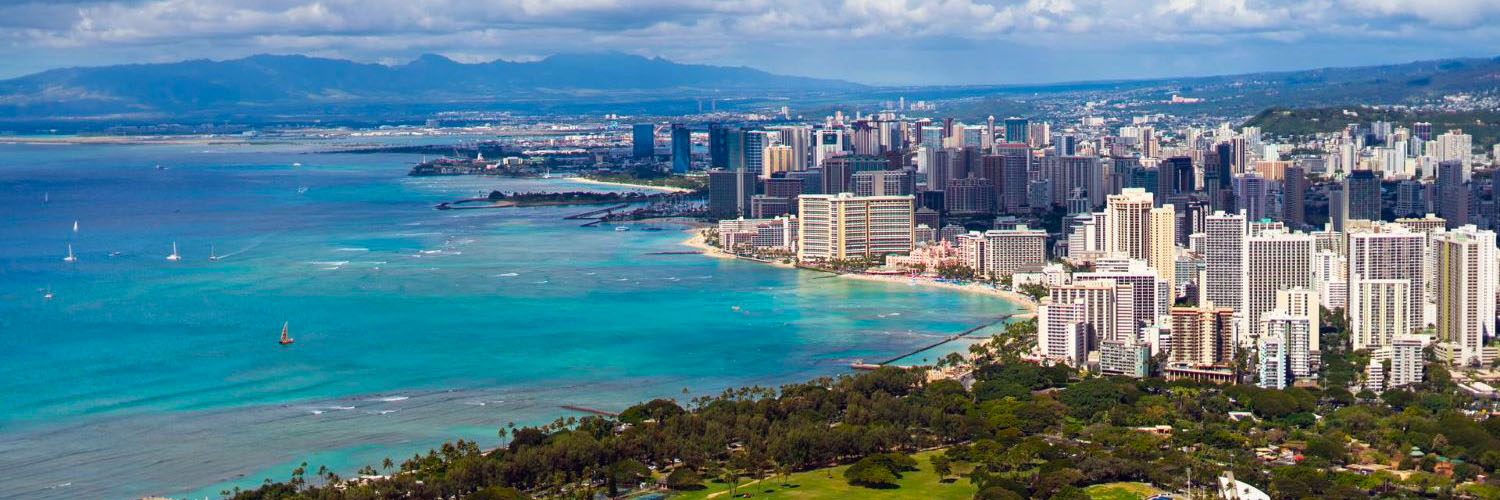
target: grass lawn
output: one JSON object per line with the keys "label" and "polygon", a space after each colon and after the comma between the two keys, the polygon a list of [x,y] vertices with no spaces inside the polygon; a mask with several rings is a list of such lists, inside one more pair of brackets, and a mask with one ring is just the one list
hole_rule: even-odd
{"label": "grass lawn", "polygon": [[1092,500],[1142,500],[1153,495],[1161,493],[1159,489],[1145,483],[1124,482],[1095,485],[1084,489]]}
{"label": "grass lawn", "polygon": [[[915,454],[918,470],[903,473],[897,488],[885,489],[875,489],[849,485],[842,475],[847,466],[831,468],[832,478],[828,477],[831,469],[820,469],[792,474],[785,487],[780,475],[753,483],[742,482],[738,490],[739,494],[751,493],[753,498],[813,500],[858,498],[863,499],[938,499],[967,500],[972,498],[976,491],[969,481],[961,478],[948,483],[939,482],[936,474],[932,472],[929,458],[937,452],[925,452]],[[710,481],[705,483],[709,487],[703,490],[672,495],[671,500],[729,499],[728,485]]]}

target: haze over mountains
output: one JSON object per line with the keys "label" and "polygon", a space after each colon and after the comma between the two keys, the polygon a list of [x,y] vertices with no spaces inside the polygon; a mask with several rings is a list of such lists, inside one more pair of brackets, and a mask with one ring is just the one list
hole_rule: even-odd
{"label": "haze over mountains", "polygon": [[855,104],[899,98],[935,100],[996,95],[1013,98],[1069,92],[1103,93],[1104,97],[1187,94],[1206,99],[1194,108],[1174,108],[1173,112],[1199,112],[1249,116],[1271,106],[1307,106],[1395,104],[1463,92],[1500,92],[1500,59],[1452,59],[1388,65],[1219,76],[1166,78],[1150,80],[1078,82],[1043,85],[982,85],[951,87],[872,87],[845,81],[779,75],[751,68],[680,64],[663,59],[613,53],[556,55],[536,62],[459,63],[438,55],[426,55],[404,65],[384,65],[293,55],[260,55],[225,61],[196,60],[173,63],[56,69],[0,82],[0,123],[29,124],[132,122],[183,120],[254,122],[389,118],[414,119],[443,110],[513,110],[532,113],[601,113],[684,114],[694,112],[711,96],[720,110],[827,103]]}
{"label": "haze over mountains", "polygon": [[430,102],[496,100],[576,95],[603,92],[688,90],[700,92],[756,90],[807,91],[852,90],[864,87],[850,82],[778,75],[750,68],[679,64],[664,59],[611,53],[557,55],[535,62],[496,61],[466,65],[438,55],[425,55],[407,64],[390,66],[294,55],[260,55],[225,61],[196,60],[172,63],[57,69],[0,82],[0,116],[39,116],[179,112],[221,107],[357,102]]}

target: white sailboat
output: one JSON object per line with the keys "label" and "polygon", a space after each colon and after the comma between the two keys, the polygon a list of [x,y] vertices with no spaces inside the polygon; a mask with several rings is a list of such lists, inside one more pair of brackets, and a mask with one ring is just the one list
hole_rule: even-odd
{"label": "white sailboat", "polygon": [[212,244],[211,246],[211,250],[209,260],[212,261],[217,261],[220,259],[219,258],[216,254],[215,248]]}
{"label": "white sailboat", "polygon": [[68,244],[68,252],[67,256],[62,260],[65,262],[76,262],[76,258],[74,254],[72,249],[71,244]]}
{"label": "white sailboat", "polygon": [[43,299],[45,300],[49,300],[53,299],[54,295],[50,288],[50,283],[44,292]]}
{"label": "white sailboat", "polygon": [[165,258],[170,261],[179,261],[181,258],[179,254],[176,242],[174,240],[173,245],[173,250],[171,254]]}
{"label": "white sailboat", "polygon": [[79,231],[79,224],[77,220],[76,219],[74,223],[72,229],[75,234]]}
{"label": "white sailboat", "polygon": [[46,203],[50,203],[50,192],[44,192],[44,201],[43,199],[44,204]]}

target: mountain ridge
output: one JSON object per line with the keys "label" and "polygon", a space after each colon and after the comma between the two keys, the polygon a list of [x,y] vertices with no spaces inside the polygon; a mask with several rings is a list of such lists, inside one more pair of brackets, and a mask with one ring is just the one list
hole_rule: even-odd
{"label": "mountain ridge", "polygon": [[0,81],[0,116],[162,113],[218,107],[254,107],[268,104],[305,102],[311,104],[375,100],[441,102],[518,94],[608,91],[660,91],[680,89],[748,91],[757,90],[823,91],[864,89],[863,85],[844,81],[780,75],[745,67],[682,64],[663,59],[615,53],[561,54],[530,62],[494,61],[479,63],[462,63],[440,55],[425,54],[401,65],[386,65],[300,55],[261,54],[225,60],[196,59],[170,63],[143,63],[107,66],[59,68]]}

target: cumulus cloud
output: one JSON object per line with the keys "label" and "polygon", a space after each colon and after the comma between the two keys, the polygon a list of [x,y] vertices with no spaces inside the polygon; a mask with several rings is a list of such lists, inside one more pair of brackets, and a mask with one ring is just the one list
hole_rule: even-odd
{"label": "cumulus cloud", "polygon": [[[1024,80],[1066,79],[1078,65],[1125,64],[1202,53],[1239,54],[1257,62],[1281,53],[1288,62],[1360,47],[1394,56],[1445,57],[1457,48],[1497,46],[1500,3],[1493,0],[745,0],[732,2],[695,0],[0,0],[0,43],[21,55],[12,66],[96,63],[102,56],[134,60],[201,57],[227,58],[262,52],[294,52],[379,62],[404,60],[423,52],[443,53],[460,60],[531,59],[559,52],[614,50],[694,62],[741,65],[855,79],[901,80],[890,64],[918,70],[914,83],[958,83],[930,70],[967,62],[988,61],[1004,54],[1054,59],[1048,64],[1026,62]],[[991,71],[989,81],[1004,80],[1005,71]],[[970,76],[972,68],[952,72]]]}

